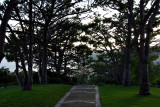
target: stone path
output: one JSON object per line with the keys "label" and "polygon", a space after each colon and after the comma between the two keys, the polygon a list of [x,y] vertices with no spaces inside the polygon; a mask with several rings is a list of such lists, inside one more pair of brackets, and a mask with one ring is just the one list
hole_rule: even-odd
{"label": "stone path", "polygon": [[98,86],[88,85],[75,85],[77,86],[73,86],[69,92],[67,93],[66,94],[54,107],[101,107],[100,101],[99,94]]}

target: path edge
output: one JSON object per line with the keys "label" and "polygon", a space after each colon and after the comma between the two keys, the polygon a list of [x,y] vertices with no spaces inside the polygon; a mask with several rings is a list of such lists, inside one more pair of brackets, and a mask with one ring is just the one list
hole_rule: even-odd
{"label": "path edge", "polygon": [[99,89],[98,86],[95,86],[96,92],[96,107],[101,107],[100,97],[99,93]]}
{"label": "path edge", "polygon": [[53,107],[60,107],[61,105],[68,96],[70,95],[71,91],[72,90],[76,87],[74,85],[64,96],[59,100],[61,101],[58,101],[56,105]]}

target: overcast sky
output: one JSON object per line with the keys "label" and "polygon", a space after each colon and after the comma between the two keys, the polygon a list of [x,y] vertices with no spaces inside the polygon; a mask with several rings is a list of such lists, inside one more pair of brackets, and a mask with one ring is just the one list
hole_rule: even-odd
{"label": "overcast sky", "polygon": [[7,62],[7,61],[4,57],[2,61],[0,64],[0,69],[2,67],[9,68],[9,70],[13,72],[15,69],[15,63],[13,62]]}

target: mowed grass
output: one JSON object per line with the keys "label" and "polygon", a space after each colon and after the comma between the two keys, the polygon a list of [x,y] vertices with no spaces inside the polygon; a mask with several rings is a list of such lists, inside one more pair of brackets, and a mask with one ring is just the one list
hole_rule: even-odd
{"label": "mowed grass", "polygon": [[50,84],[48,85],[33,85],[33,89],[29,91],[20,91],[22,90],[18,87],[13,87],[2,89],[0,89],[0,107],[54,107],[54,106],[65,94],[72,86],[71,85],[55,84]]}
{"label": "mowed grass", "polygon": [[135,86],[129,87],[117,86],[107,85],[103,85],[105,86],[100,86],[99,88],[101,101],[102,107],[160,107],[160,88],[150,88],[151,92],[152,95],[146,96],[142,96],[138,95],[139,87]]}

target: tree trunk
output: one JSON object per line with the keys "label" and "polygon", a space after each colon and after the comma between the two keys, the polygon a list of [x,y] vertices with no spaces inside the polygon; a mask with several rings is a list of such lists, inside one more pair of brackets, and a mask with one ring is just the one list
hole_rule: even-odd
{"label": "tree trunk", "polygon": [[47,23],[45,27],[44,26],[43,40],[43,45],[42,58],[42,75],[41,80],[42,78],[41,83],[42,84],[47,84],[47,68],[48,58],[47,54],[48,42],[48,37],[47,39],[48,33],[47,35],[48,31],[47,25],[48,27]]}
{"label": "tree trunk", "polygon": [[148,69],[149,57],[149,47],[151,35],[152,30],[153,32],[152,27],[152,25],[156,15],[157,15],[159,7],[159,4],[156,4],[155,10],[151,16],[148,22],[147,28],[147,32],[145,42],[145,44],[143,48],[143,52],[140,53],[141,55],[139,58],[141,74],[140,81],[140,85],[139,94],[142,95],[150,95],[149,82],[149,78],[148,71],[149,73]]}
{"label": "tree trunk", "polygon": [[4,57],[4,46],[5,38],[6,28],[9,20],[11,16],[10,15],[14,7],[16,7],[17,3],[18,4],[17,0],[11,0],[8,4],[7,8],[2,19],[2,21],[0,27],[0,39],[1,37],[0,42],[0,63]]}
{"label": "tree trunk", "polygon": [[65,55],[64,62],[64,75],[68,74],[67,73],[67,60]]}
{"label": "tree trunk", "polygon": [[148,62],[144,60],[140,60],[139,65],[140,63],[140,84],[139,95],[150,95],[149,81],[148,72]]}
{"label": "tree trunk", "polygon": [[[124,68],[123,81],[123,86],[128,87],[131,85],[130,82],[130,61],[129,63],[130,59],[127,59],[125,63],[124,64]],[[127,64],[127,62],[128,62],[128,63]]]}
{"label": "tree trunk", "polygon": [[114,68],[113,79],[115,80],[117,84],[120,84],[120,80],[119,71],[119,66],[115,61],[114,63]]}
{"label": "tree trunk", "polygon": [[128,34],[126,40],[126,45],[125,54],[124,63],[124,67],[123,82],[123,86],[128,86],[126,87],[130,86],[130,68],[131,62],[130,64],[131,60],[130,62],[131,58],[130,59],[131,54],[131,24],[130,20],[131,22],[130,16],[128,13]]}
{"label": "tree trunk", "polygon": [[24,74],[23,83],[21,87],[21,88],[23,91],[27,90],[31,90],[32,88],[32,82],[31,82],[28,80],[32,77],[28,77],[31,75],[28,75],[25,64],[25,60],[22,54],[20,44],[19,44],[15,35],[10,26],[8,24],[8,27],[11,32],[15,45],[15,46],[17,50],[17,54],[18,52],[17,56],[21,57],[20,58],[21,63]]}
{"label": "tree trunk", "polygon": [[29,39],[30,37],[29,46],[29,54],[28,67],[28,74],[29,76],[28,75],[29,79],[29,84],[31,84],[31,86],[33,82],[32,73],[33,59],[33,34],[34,30],[33,29],[32,16],[32,0],[30,0],[29,7],[29,21],[30,19],[29,28]]}
{"label": "tree trunk", "polygon": [[[57,74],[60,75],[61,74],[61,70],[63,59],[63,55],[64,57],[63,53],[59,52],[58,64],[56,70]],[[61,51],[61,50],[60,49],[60,51]]]}
{"label": "tree trunk", "polygon": [[40,51],[42,51],[41,46],[41,41],[39,38],[38,47],[38,52],[39,54],[38,59],[39,57],[38,63],[39,67],[38,72],[38,76],[40,84],[47,84],[46,79],[44,77],[44,72],[43,74],[44,71],[42,69],[43,61],[42,63],[43,59],[43,55],[45,55]]}
{"label": "tree trunk", "polygon": [[[133,13],[133,0],[131,1],[132,0],[128,1],[129,5],[128,7],[130,15],[131,15],[131,19],[132,25],[134,29],[134,41],[132,42],[135,42],[137,50],[137,52],[139,56],[140,74],[140,83],[139,94],[142,95],[150,95],[149,82],[148,71],[149,53],[149,46],[152,29],[152,24],[154,19],[157,14],[159,9],[159,5],[160,1],[159,0],[155,0],[151,7],[148,11],[146,15],[145,13],[146,13],[144,8],[146,7],[145,5],[146,1],[144,0],[140,0],[140,23],[138,23],[139,27],[138,27],[136,23],[134,14]],[[146,23],[148,22],[147,34],[145,34],[146,32],[145,33]],[[140,41],[139,39],[140,36]]]}
{"label": "tree trunk", "polygon": [[16,47],[14,47],[14,46],[10,39],[6,36],[6,38],[11,47],[12,51],[14,54],[15,62],[16,64],[16,68],[15,72],[17,81],[20,87],[22,88],[22,81],[21,81],[18,73],[19,69],[18,61],[17,57],[18,59],[17,51],[18,51]]}
{"label": "tree trunk", "polygon": [[42,17],[45,17],[45,26],[43,28],[44,32],[43,33],[43,45],[42,43],[43,47],[42,45],[43,48],[42,53],[42,57],[41,55],[42,59],[41,65],[42,65],[39,70],[39,79],[41,84],[47,84],[47,70],[48,58],[48,54],[47,56],[48,52],[47,53],[48,49],[47,51],[48,45],[48,43],[51,35],[49,29],[48,30],[49,26],[49,22],[50,24],[52,17],[53,19],[53,12],[56,0],[53,0],[52,3],[52,5],[50,9],[51,11],[48,12],[51,14],[47,14]]}
{"label": "tree trunk", "polygon": [[[6,37],[11,46],[11,48],[14,50],[12,50],[14,54],[15,61],[16,65],[16,69],[15,72],[17,81],[22,90],[22,91],[31,90],[32,90],[32,83],[28,81],[28,75],[26,71],[24,73],[24,80],[22,84],[22,80],[21,82],[18,71],[19,70],[18,59],[17,58],[19,53],[20,58],[21,56],[20,60],[21,58],[21,62],[23,66],[23,70],[27,70],[24,68],[24,59],[23,61],[21,53],[17,47],[18,47],[18,46],[16,42],[16,47],[12,47],[14,46],[8,37]],[[17,42],[16,37],[15,40]],[[18,51],[18,55],[17,53]]]}
{"label": "tree trunk", "polygon": [[38,45],[39,55],[39,59],[38,66],[39,64],[38,75],[40,84],[44,83],[41,81],[43,81],[42,78],[42,59],[41,48],[40,41]]}

